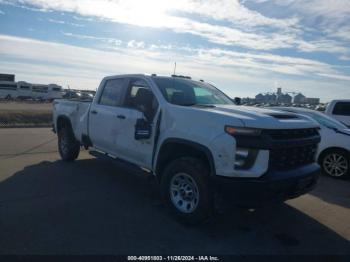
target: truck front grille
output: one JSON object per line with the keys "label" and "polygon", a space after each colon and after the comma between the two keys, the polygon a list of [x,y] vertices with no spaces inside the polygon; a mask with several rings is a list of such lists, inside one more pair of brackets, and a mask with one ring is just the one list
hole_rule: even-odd
{"label": "truck front grille", "polygon": [[308,128],[306,129],[275,130],[267,130],[267,136],[269,137],[272,144],[278,143],[279,146],[275,147],[271,147],[270,152],[269,167],[273,170],[287,170],[299,167],[315,162],[315,158],[317,150],[319,139],[319,133],[317,128]]}
{"label": "truck front grille", "polygon": [[318,130],[318,128],[302,128],[300,129],[268,129],[262,130],[260,137],[246,137],[242,136],[240,137],[236,136],[236,143],[238,147],[244,148],[268,150],[270,154],[269,161],[269,170],[290,170],[316,162],[315,161],[318,144],[321,140]]}
{"label": "truck front grille", "polygon": [[274,149],[270,150],[270,154],[269,165],[270,169],[275,170],[287,170],[299,167],[315,162],[315,157],[317,149],[317,144],[311,144],[313,145],[300,146],[296,147],[282,148]]}
{"label": "truck front grille", "polygon": [[318,130],[315,128],[309,128],[305,129],[301,129],[281,130],[269,130],[268,132],[270,137],[274,140],[284,140],[299,139],[308,138],[316,136],[318,136]]}

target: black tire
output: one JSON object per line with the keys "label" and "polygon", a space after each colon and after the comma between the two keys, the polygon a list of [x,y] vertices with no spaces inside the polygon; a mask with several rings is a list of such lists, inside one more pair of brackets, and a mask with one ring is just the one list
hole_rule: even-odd
{"label": "black tire", "polygon": [[65,126],[61,128],[60,127],[58,134],[58,147],[60,156],[63,161],[73,161],[78,157],[80,150],[80,145],[79,141],[76,140],[72,130],[69,126]]}
{"label": "black tire", "polygon": [[[171,162],[165,169],[161,178],[161,193],[164,201],[171,211],[181,222],[192,225],[202,223],[208,220],[213,213],[214,208],[212,191],[209,182],[209,172],[207,167],[198,159],[190,157],[182,157]],[[181,200],[175,200],[175,189],[171,190],[171,185],[176,182],[176,179],[181,179],[181,174],[185,175],[185,177],[191,184],[196,189],[192,190],[192,194],[197,196],[194,192],[198,191],[198,197],[197,200],[188,200],[193,203],[193,207],[187,201],[183,200],[187,195],[185,197],[181,192],[180,185],[178,185],[178,196]],[[187,211],[180,210],[176,205],[180,206]],[[191,190],[181,190],[189,193]],[[190,205],[190,210],[187,209],[188,205]]]}
{"label": "black tire", "polygon": [[[350,156],[348,152],[344,150],[338,149],[332,149],[334,150],[329,150],[322,153],[319,159],[319,163],[322,169],[323,173],[333,178],[340,179],[348,179],[350,176]],[[331,168],[332,162],[331,164],[332,159],[338,159],[338,163],[337,170]],[[343,164],[338,164],[341,163]]]}

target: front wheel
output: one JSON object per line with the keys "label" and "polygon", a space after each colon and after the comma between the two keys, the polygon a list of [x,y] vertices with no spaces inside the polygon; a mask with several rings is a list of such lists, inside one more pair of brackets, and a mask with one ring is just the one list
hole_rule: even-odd
{"label": "front wheel", "polygon": [[205,221],[213,214],[213,198],[209,183],[209,173],[206,166],[199,159],[187,157],[183,157],[175,160],[166,167],[162,176],[161,185],[162,196],[167,205],[174,214],[183,222],[189,224],[197,224]]}
{"label": "front wheel", "polygon": [[65,126],[61,128],[60,129],[58,133],[58,147],[61,158],[65,161],[73,161],[78,157],[80,150],[80,143],[75,138],[73,132],[70,127]]}
{"label": "front wheel", "polygon": [[350,166],[349,155],[346,151],[340,150],[334,150],[326,152],[322,155],[320,159],[320,163],[324,172],[325,173],[330,176],[336,178],[348,178],[350,173]]}

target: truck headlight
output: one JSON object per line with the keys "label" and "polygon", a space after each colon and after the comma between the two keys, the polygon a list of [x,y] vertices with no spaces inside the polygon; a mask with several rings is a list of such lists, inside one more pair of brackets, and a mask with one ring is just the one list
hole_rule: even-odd
{"label": "truck headlight", "polygon": [[231,135],[236,136],[234,135],[241,136],[258,136],[261,134],[261,130],[259,129],[252,128],[236,127],[226,125],[225,128],[225,132]]}
{"label": "truck headlight", "polygon": [[[258,150],[242,146],[241,145],[240,147],[238,142],[235,144],[238,145],[236,149],[235,159],[234,166],[235,169],[241,169],[245,170],[251,168],[254,164],[258,154]],[[261,135],[262,131],[261,129],[238,127],[237,127],[226,125],[224,130],[228,134],[236,138],[236,141],[240,141],[243,137],[246,141],[246,139],[251,140],[250,138],[257,137]]]}

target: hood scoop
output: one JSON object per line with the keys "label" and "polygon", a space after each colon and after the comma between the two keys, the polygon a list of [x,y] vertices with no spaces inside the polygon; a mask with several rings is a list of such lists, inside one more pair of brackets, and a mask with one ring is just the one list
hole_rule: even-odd
{"label": "hood scoop", "polygon": [[298,116],[293,114],[266,114],[277,119],[287,120],[290,119],[298,119]]}

